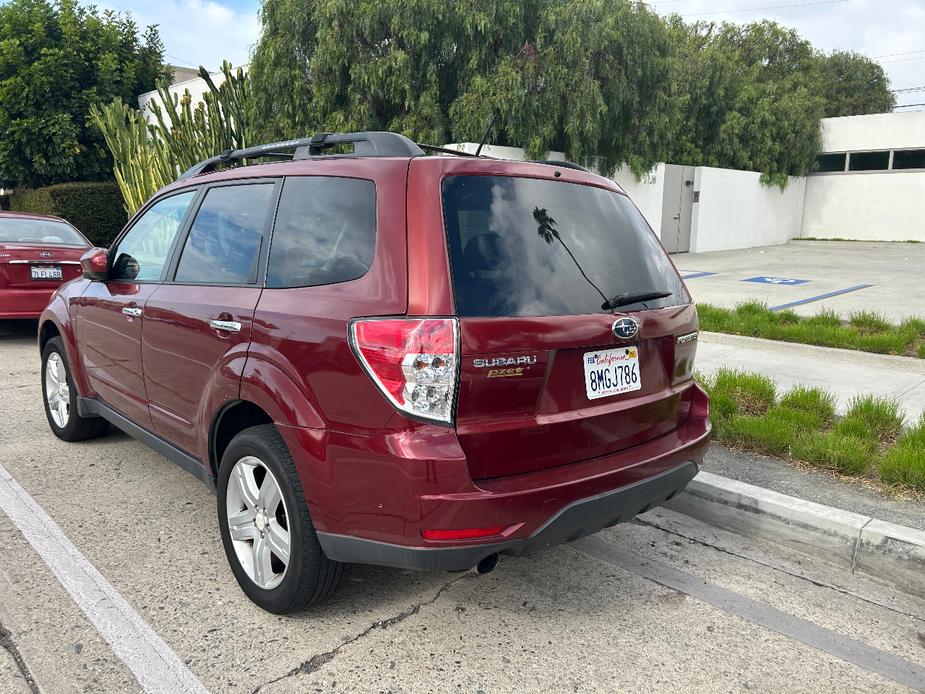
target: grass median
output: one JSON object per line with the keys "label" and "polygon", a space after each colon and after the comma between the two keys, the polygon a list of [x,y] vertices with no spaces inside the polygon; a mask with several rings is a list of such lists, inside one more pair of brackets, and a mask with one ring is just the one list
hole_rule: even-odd
{"label": "grass median", "polygon": [[741,335],[783,341],[885,354],[925,358],[925,319],[911,318],[896,326],[878,314],[866,311],[853,313],[846,321],[828,309],[813,316],[803,317],[789,310],[771,311],[762,303],[749,302],[740,304],[733,310],[706,304],[697,304],[701,330]]}
{"label": "grass median", "polygon": [[697,377],[711,395],[711,411],[715,440],[733,448],[771,455],[831,470],[849,476],[866,477],[921,493],[925,492],[925,415],[911,427],[906,429],[896,401],[864,396],[852,400],[844,417],[835,416],[835,398],[825,390],[799,386],[779,395],[773,381],[762,375],[723,369],[708,377]]}

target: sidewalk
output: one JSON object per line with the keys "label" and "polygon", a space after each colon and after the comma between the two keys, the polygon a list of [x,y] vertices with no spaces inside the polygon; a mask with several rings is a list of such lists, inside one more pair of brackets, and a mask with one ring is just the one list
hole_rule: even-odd
{"label": "sidewalk", "polygon": [[837,412],[843,415],[851,398],[860,394],[868,394],[884,398],[894,398],[898,400],[905,415],[907,425],[915,422],[925,409],[925,360],[822,347],[709,332],[700,332],[696,362],[696,370],[708,375],[723,367],[736,370],[757,372],[773,379],[782,393],[796,385],[819,387],[829,390],[837,399]]}

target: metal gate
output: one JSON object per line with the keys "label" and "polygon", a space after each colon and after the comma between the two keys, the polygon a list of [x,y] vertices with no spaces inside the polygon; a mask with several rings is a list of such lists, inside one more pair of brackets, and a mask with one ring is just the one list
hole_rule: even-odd
{"label": "metal gate", "polygon": [[681,253],[690,251],[692,208],[694,200],[694,167],[666,164],[665,169],[662,214],[660,236],[663,244],[669,253]]}

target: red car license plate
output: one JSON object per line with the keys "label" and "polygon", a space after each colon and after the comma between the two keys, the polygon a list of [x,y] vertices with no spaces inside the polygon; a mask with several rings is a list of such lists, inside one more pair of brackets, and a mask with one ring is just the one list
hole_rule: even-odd
{"label": "red car license plate", "polygon": [[36,280],[54,280],[63,278],[62,270],[60,266],[43,266],[33,265],[31,268],[31,279]]}

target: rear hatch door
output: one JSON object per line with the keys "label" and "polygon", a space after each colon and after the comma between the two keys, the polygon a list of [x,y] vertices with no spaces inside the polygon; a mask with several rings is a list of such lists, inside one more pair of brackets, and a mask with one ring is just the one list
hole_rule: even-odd
{"label": "rear hatch door", "polygon": [[70,224],[61,220],[46,218],[37,218],[14,214],[0,214],[0,286],[21,289],[51,287],[81,275],[79,259],[90,245]]}
{"label": "rear hatch door", "polygon": [[443,203],[455,304],[460,323],[461,369],[456,415],[458,436],[475,480],[520,474],[614,453],[672,431],[683,414],[682,397],[691,380],[696,314],[678,274],[641,215],[624,195],[601,187],[515,176],[467,175],[447,177],[443,183]]}

